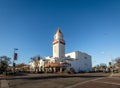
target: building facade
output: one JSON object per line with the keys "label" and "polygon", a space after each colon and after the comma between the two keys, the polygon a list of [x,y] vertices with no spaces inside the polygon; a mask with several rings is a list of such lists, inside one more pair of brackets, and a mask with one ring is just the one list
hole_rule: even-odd
{"label": "building facade", "polygon": [[68,58],[66,61],[72,65],[69,67],[68,68],[69,71],[69,68],[74,68],[75,72],[87,72],[92,71],[92,63],[91,56],[85,53],[78,51],[74,51],[76,52],[73,52],[65,54],[66,58],[67,56]]}
{"label": "building facade", "polygon": [[[39,68],[40,71],[42,66],[43,68],[44,66],[44,71],[57,72],[70,71],[71,68],[74,69],[75,72],[80,72],[85,71],[83,72],[88,72],[92,70],[92,63],[91,56],[86,53],[85,53],[78,51],[73,52],[65,54],[65,42],[64,37],[60,29],[58,28],[57,32],[55,33],[53,43],[52,42],[53,46],[53,56],[51,57],[47,56],[49,57],[45,57],[45,59],[40,61]],[[35,62],[31,62],[30,64],[32,72],[34,70],[35,70],[34,68],[36,67],[34,63]]]}

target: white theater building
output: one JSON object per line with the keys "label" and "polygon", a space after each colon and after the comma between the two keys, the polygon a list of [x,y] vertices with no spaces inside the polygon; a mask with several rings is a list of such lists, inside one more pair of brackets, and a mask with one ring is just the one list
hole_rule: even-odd
{"label": "white theater building", "polygon": [[71,58],[66,61],[69,63],[71,63],[71,67],[75,69],[76,72],[82,72],[80,71],[87,72],[92,71],[92,67],[91,56],[85,53],[83,53],[79,51],[74,51],[76,52],[72,52],[64,55],[67,57],[69,57]]}
{"label": "white theater building", "polygon": [[[82,72],[80,71],[88,72],[92,70],[92,63],[91,56],[86,53],[85,53],[78,51],[73,52],[65,54],[65,41],[63,37],[63,35],[59,28],[58,29],[54,36],[53,47],[53,56],[51,57],[47,56],[49,57],[46,57],[44,61],[47,61],[45,65],[45,62],[43,62],[41,66],[46,68],[53,72],[59,71],[61,72],[65,70],[69,71],[71,68],[74,69],[75,72]],[[33,64],[32,67],[34,67]],[[31,63],[33,63],[32,61]],[[44,63],[44,66],[43,64]]]}

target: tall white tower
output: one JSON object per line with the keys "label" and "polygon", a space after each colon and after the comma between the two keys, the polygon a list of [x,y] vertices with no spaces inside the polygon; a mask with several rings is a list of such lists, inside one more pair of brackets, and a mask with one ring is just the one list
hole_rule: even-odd
{"label": "tall white tower", "polygon": [[53,57],[56,58],[54,57],[58,58],[62,58],[65,57],[65,42],[63,38],[63,35],[59,28],[58,29],[55,35],[54,35],[53,48]]}

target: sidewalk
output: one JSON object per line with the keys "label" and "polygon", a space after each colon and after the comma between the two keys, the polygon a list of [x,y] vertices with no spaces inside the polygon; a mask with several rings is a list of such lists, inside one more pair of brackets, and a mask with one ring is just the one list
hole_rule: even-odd
{"label": "sidewalk", "polygon": [[13,78],[15,76],[10,76],[0,75],[0,80],[2,80],[8,78]]}
{"label": "sidewalk", "polygon": [[120,77],[120,73],[114,73],[109,76],[113,77]]}

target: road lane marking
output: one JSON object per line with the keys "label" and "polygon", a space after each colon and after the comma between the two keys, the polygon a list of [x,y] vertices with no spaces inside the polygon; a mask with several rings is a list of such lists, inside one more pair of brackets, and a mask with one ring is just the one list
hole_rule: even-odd
{"label": "road lane marking", "polygon": [[1,88],[9,88],[8,81],[6,80],[1,80]]}
{"label": "road lane marking", "polygon": [[89,82],[94,81],[101,79],[104,79],[106,77],[101,77],[103,78],[98,78],[86,81],[75,84],[70,86],[64,87],[65,88],[73,88],[79,85],[81,85]]}
{"label": "road lane marking", "polygon": [[105,82],[97,81],[99,83],[111,84],[116,85],[120,85],[120,83],[109,82]]}

